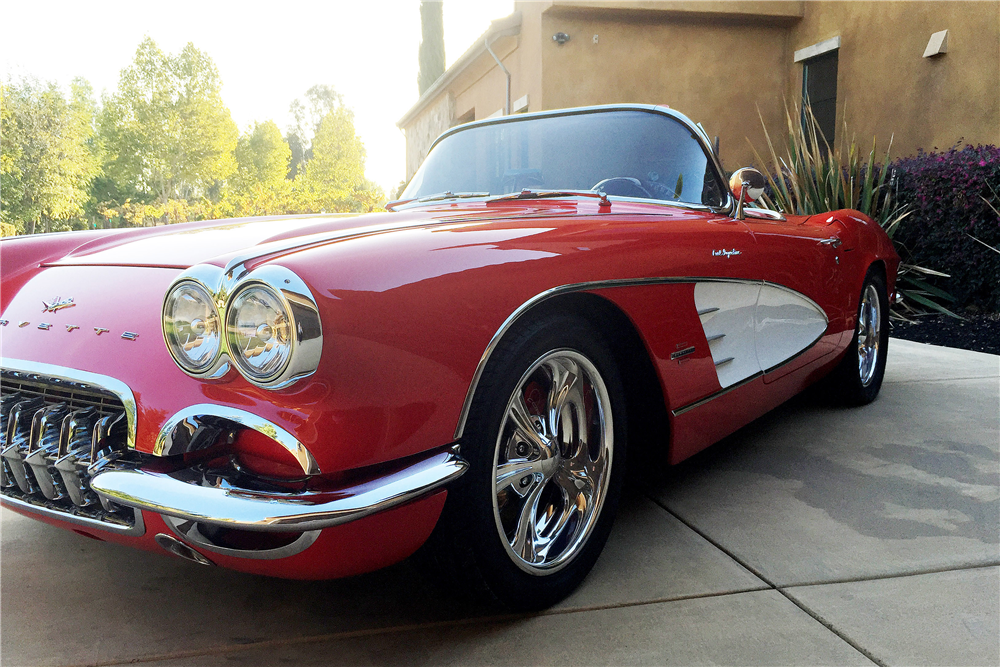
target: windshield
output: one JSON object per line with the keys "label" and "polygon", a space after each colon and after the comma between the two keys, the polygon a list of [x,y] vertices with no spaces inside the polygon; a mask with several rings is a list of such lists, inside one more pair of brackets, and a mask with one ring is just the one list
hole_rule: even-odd
{"label": "windshield", "polygon": [[611,195],[673,201],[717,207],[724,204],[722,187],[704,150],[689,128],[676,119],[661,114],[629,110],[618,110],[532,118],[468,128],[446,137],[435,146],[402,194],[400,199],[414,199],[447,193],[473,193],[499,195],[519,192],[523,189],[540,190],[599,190]]}

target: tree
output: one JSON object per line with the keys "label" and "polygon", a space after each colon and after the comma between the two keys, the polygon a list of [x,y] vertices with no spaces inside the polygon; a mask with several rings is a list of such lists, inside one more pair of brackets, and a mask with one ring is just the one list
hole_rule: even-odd
{"label": "tree", "polygon": [[267,121],[263,123],[255,123],[253,129],[242,135],[237,144],[235,152],[237,167],[234,182],[239,188],[255,184],[259,184],[273,188],[280,186],[285,179],[292,151],[282,137],[281,133],[274,121]]}
{"label": "tree", "polygon": [[262,123],[255,123],[254,127],[239,138],[235,153],[237,169],[231,181],[230,204],[232,208],[230,215],[259,215],[283,213],[286,205],[285,199],[290,191],[290,183],[286,178],[292,153],[276,124],[272,120]]}
{"label": "tree", "polygon": [[323,117],[311,141],[310,149],[312,156],[306,165],[305,170],[296,180],[302,201],[314,210],[341,211],[352,210],[351,201],[354,193],[363,188],[365,181],[364,170],[365,150],[361,141],[355,132],[352,112],[343,106],[338,106]]}
{"label": "tree", "polygon": [[83,79],[73,80],[68,100],[55,83],[41,84],[37,81],[24,79],[19,83],[7,82],[0,94],[0,133],[4,136],[0,169],[3,186],[0,190],[0,209],[7,231],[34,233],[41,221],[46,232],[84,226],[77,218],[83,214],[90,184],[99,171],[99,146],[95,138],[94,119],[96,107],[90,85]]}
{"label": "tree", "polygon": [[122,191],[133,190],[150,196],[164,206],[172,199],[194,201],[209,194],[216,184],[231,175],[237,169],[234,153],[238,137],[238,130],[221,98],[221,80],[212,59],[189,43],[177,56],[166,54],[148,36],[138,47],[132,64],[122,70],[117,91],[105,100],[100,126],[107,153],[106,172]]}
{"label": "tree", "polygon": [[421,0],[420,9],[422,38],[419,46],[418,55],[419,66],[418,75],[418,87],[420,96],[445,72],[445,51],[442,1],[435,1]]}
{"label": "tree", "polygon": [[292,160],[289,166],[288,179],[294,179],[307,162],[312,158],[312,139],[319,129],[320,123],[331,112],[343,106],[343,97],[330,85],[315,85],[306,92],[305,99],[295,99],[289,107],[295,121],[295,125],[289,128],[286,140],[292,152]]}

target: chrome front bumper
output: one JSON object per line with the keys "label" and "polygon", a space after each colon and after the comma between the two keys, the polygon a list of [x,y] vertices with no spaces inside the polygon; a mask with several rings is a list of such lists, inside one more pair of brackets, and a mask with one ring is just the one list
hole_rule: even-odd
{"label": "chrome front bumper", "polygon": [[466,471],[468,463],[458,455],[457,446],[425,457],[389,474],[332,491],[291,493],[273,493],[233,487],[229,485],[204,485],[193,479],[185,479],[183,473],[166,474],[135,469],[111,469],[96,474],[90,481],[91,488],[102,497],[121,505],[190,521],[242,530],[280,532],[304,532],[344,524],[412,501],[456,479]]}

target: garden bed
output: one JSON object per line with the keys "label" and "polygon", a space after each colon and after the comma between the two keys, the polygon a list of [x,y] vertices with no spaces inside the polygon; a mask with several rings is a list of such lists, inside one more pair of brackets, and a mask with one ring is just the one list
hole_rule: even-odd
{"label": "garden bed", "polygon": [[911,341],[1000,355],[1000,313],[966,315],[966,321],[943,315],[923,316],[914,323],[892,322],[891,336]]}

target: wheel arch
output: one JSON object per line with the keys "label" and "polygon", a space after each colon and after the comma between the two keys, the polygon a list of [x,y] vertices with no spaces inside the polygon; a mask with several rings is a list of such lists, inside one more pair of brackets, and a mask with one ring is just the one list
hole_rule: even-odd
{"label": "wheel arch", "polygon": [[481,360],[468,392],[460,421],[455,434],[456,440],[461,439],[469,410],[479,388],[480,380],[495,360],[490,355],[503,339],[516,334],[540,319],[560,314],[582,317],[603,335],[608,348],[612,353],[622,378],[625,396],[630,458],[634,461],[666,460],[670,428],[665,396],[655,364],[641,335],[629,316],[615,303],[597,294],[581,291],[570,291],[551,295],[528,302],[507,320],[491,341]]}

